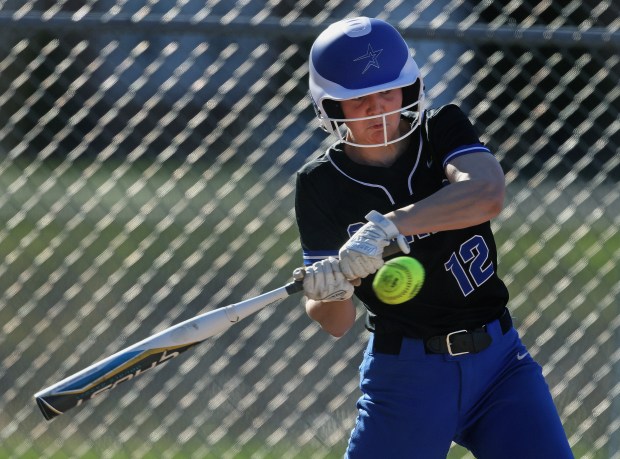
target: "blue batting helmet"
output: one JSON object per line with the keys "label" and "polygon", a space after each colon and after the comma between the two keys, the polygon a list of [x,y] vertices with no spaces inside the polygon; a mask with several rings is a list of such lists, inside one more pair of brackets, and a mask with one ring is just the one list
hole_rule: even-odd
{"label": "blue batting helmet", "polygon": [[399,88],[403,89],[403,106],[401,110],[409,110],[417,106],[413,111],[419,111],[418,121],[406,135],[410,134],[419,124],[422,117],[423,84],[418,66],[411,56],[408,45],[397,30],[391,25],[382,20],[364,17],[359,17],[341,20],[331,25],[317,37],[311,49],[309,63],[309,79],[310,93],[321,124],[324,129],[345,141],[337,126],[345,121],[338,101],[351,99],[382,91]]}

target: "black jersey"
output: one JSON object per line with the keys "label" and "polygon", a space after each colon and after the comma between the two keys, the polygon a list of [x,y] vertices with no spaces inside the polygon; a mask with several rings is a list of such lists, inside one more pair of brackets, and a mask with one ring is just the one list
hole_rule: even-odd
{"label": "black jersey", "polygon": [[[411,134],[408,147],[389,168],[357,164],[348,158],[341,143],[334,144],[327,152],[304,166],[297,174],[296,195],[296,214],[306,266],[329,256],[337,256],[339,248],[366,222],[365,215],[371,210],[386,213],[419,201],[448,184],[444,171],[446,164],[455,157],[475,152],[491,153],[480,141],[475,130],[463,112],[456,105],[447,105],[438,109],[426,111],[423,125]],[[462,329],[473,329],[499,317],[508,301],[508,291],[497,273],[497,250],[489,221],[472,227],[409,237],[411,255],[421,262],[426,272],[425,282],[416,297],[400,305],[388,305],[381,302],[372,291],[372,275],[365,278],[354,293],[368,309],[368,328],[379,333],[395,333],[421,338]]]}

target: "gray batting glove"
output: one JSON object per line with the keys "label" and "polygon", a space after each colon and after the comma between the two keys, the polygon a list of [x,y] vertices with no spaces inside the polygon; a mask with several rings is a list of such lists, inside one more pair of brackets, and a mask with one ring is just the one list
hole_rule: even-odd
{"label": "gray batting glove", "polygon": [[303,284],[305,295],[311,299],[324,302],[335,301],[342,301],[348,299],[353,295],[354,289],[353,285],[346,279],[340,268],[338,260],[332,256],[328,258],[315,263],[312,266],[305,268],[305,273],[303,279]]}
{"label": "gray batting glove", "polygon": [[341,248],[339,252],[340,267],[346,278],[350,280],[358,278],[364,278],[378,270],[385,263],[382,257],[384,248],[389,245],[391,240],[396,239],[401,250],[405,253],[410,253],[409,245],[394,223],[378,212],[373,210],[365,218],[369,221],[349,239]]}

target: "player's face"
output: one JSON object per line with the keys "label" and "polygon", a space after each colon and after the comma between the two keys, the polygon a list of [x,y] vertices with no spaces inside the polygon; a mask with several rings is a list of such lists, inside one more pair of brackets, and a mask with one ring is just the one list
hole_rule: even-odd
{"label": "player's face", "polygon": [[[346,119],[364,118],[368,119],[345,122],[349,132],[349,139],[355,143],[372,145],[385,143],[397,138],[399,134],[400,112],[402,105],[402,90],[398,88],[353,99],[341,101],[341,106]],[[382,116],[387,113],[392,114]]]}

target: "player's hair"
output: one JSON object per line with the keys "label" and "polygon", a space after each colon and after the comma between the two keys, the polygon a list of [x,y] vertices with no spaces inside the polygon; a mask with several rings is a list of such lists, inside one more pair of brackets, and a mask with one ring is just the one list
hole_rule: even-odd
{"label": "player's hair", "polygon": [[[411,55],[407,44],[400,34],[393,26],[382,20],[364,17],[359,17],[341,20],[331,25],[317,37],[310,51],[309,68],[309,79],[310,93],[315,110],[322,127],[342,141],[356,146],[369,147],[394,143],[409,135],[420,125],[423,115],[424,88],[419,69]],[[403,95],[403,106],[397,111],[417,111],[418,115],[410,130],[401,137],[389,141],[385,137],[383,143],[374,145],[355,144],[347,140],[339,126],[346,121],[339,101],[361,97],[371,94],[401,87]],[[391,112],[369,118],[381,117],[385,124],[385,117]]]}

